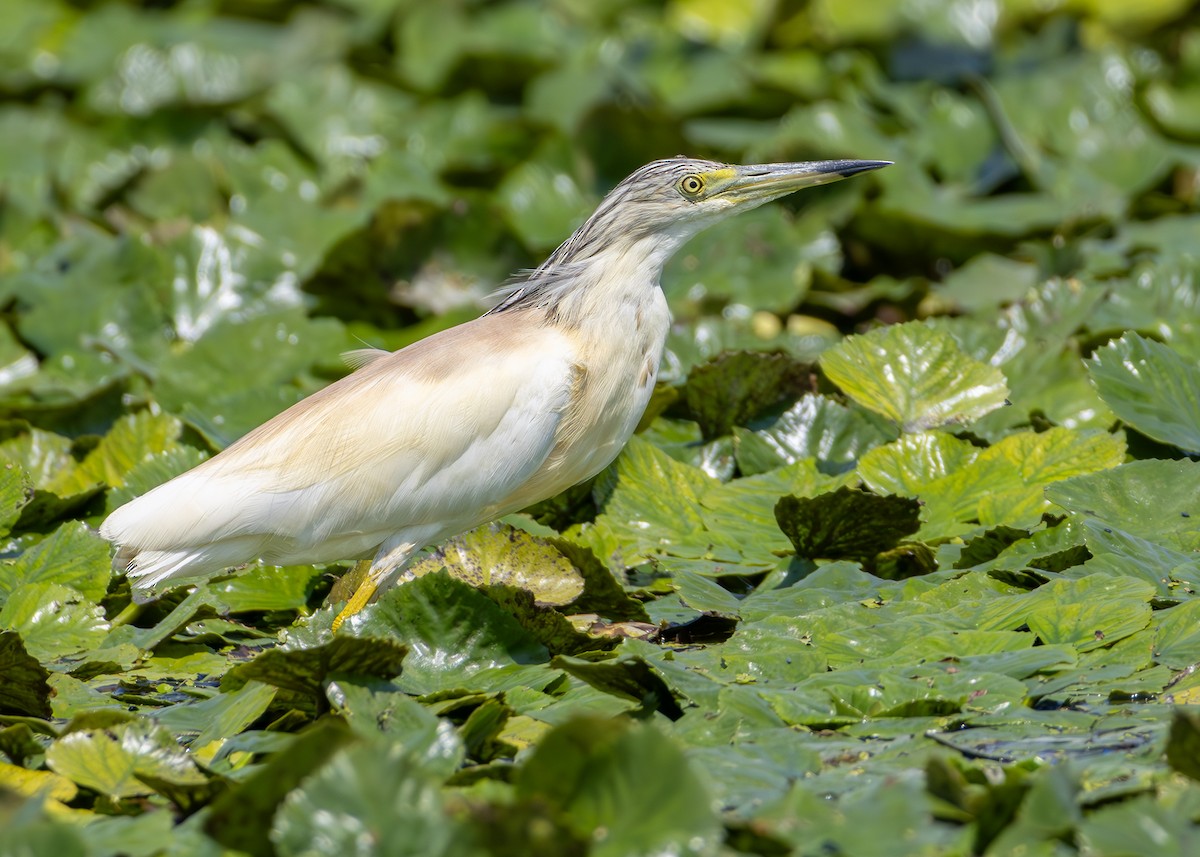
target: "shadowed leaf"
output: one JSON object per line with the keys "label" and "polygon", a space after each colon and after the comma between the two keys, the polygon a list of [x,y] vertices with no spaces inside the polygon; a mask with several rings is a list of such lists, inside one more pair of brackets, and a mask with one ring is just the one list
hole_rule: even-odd
{"label": "shadowed leaf", "polygon": [[51,714],[49,701],[52,692],[47,680],[50,674],[35,658],[28,653],[18,633],[11,631],[0,631],[0,673],[5,679],[0,684],[0,713],[26,715],[49,718]]}
{"label": "shadowed leaf", "polygon": [[315,648],[290,650],[270,649],[249,662],[232,667],[222,679],[222,688],[235,691],[250,681],[256,681],[313,698],[323,699],[325,682],[333,675],[360,675],[390,679],[400,674],[408,647],[388,639],[361,637],[339,636]]}
{"label": "shadowed leaf", "polygon": [[813,388],[812,367],[785,354],[744,351],[723,352],[710,361],[691,368],[684,390],[684,397],[689,414],[699,423],[704,439],[709,440],[729,434],[734,426],[742,426],[767,409]]}
{"label": "shadowed leaf", "polygon": [[859,490],[843,487],[835,491],[810,498],[791,496],[781,498],[775,506],[775,516],[780,528],[792,543],[798,556],[810,559],[846,559],[864,561],[893,548],[904,538],[919,530],[919,504],[914,500],[890,495],[883,497]]}

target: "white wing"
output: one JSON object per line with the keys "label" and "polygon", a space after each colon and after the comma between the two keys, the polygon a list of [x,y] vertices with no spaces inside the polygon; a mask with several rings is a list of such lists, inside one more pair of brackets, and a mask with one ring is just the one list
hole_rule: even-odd
{"label": "white wing", "polygon": [[390,536],[412,531],[419,544],[434,541],[490,518],[496,504],[513,494],[542,464],[551,450],[578,371],[570,342],[560,334],[515,312],[482,317],[365,364],[361,369],[290,408],[210,460],[115,511],[103,524],[101,534],[119,545],[118,562],[129,562],[131,575],[146,578],[138,584],[150,587],[168,578],[202,574],[262,557],[275,562],[319,562],[365,555]]}

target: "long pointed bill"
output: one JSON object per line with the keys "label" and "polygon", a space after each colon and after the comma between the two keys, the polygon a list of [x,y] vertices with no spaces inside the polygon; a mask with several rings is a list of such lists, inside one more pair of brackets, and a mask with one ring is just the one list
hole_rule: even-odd
{"label": "long pointed bill", "polygon": [[729,198],[735,202],[765,202],[791,193],[799,189],[831,183],[857,174],[891,165],[891,161],[855,160],[833,160],[826,161],[754,165],[734,167],[725,187],[717,190],[716,195]]}

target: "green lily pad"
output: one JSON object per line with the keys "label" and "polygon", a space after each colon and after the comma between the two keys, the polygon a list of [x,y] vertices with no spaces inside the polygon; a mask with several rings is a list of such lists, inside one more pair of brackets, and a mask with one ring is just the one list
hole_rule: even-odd
{"label": "green lily pad", "polygon": [[722,837],[721,826],[711,809],[707,791],[688,765],[681,751],[649,727],[630,727],[618,721],[580,718],[547,733],[520,772],[515,786],[518,799],[543,801],[560,809],[569,828],[584,841],[590,841],[589,853],[609,857],[620,855],[647,855],[666,852],[691,855],[717,855]]}
{"label": "green lily pad", "polygon": [[18,631],[32,654],[44,660],[52,660],[62,656],[96,648],[109,630],[102,608],[84,598],[82,594],[71,587],[56,583],[27,583],[9,595],[0,611],[0,627]]}
{"label": "green lily pad", "polygon": [[339,751],[356,742],[357,737],[341,719],[326,717],[295,736],[291,736],[278,752],[274,752],[263,765],[218,797],[204,821],[204,829],[214,839],[226,847],[256,855],[270,855],[274,853],[267,825],[261,823],[261,819],[274,817],[286,798],[304,781],[319,771],[333,758],[346,759]]}
{"label": "green lily pad", "polygon": [[209,779],[195,764],[193,760],[176,742],[167,730],[146,720],[135,719],[104,729],[88,729],[70,732],[57,740],[47,750],[46,761],[51,770],[83,786],[115,798],[124,798],[150,794],[158,790],[145,783],[148,778],[179,786],[204,785]]}
{"label": "green lily pad", "polygon": [[683,393],[689,414],[699,423],[705,441],[728,434],[734,426],[744,425],[767,409],[810,388],[813,382],[811,367],[784,354],[742,351],[724,353],[706,363],[693,367],[689,374]]}
{"label": "green lily pad", "polygon": [[439,779],[415,763],[402,744],[381,747],[364,745],[339,753],[327,765],[285,797],[276,815],[271,833],[275,853],[282,855],[313,855],[313,842],[320,841],[336,852],[439,857],[464,857],[479,853],[469,827],[446,811]]}
{"label": "green lily pad", "polygon": [[466,685],[481,671],[509,665],[543,663],[549,658],[546,649],[510,615],[484,594],[442,571],[425,575],[390,590],[374,605],[345,623],[356,635],[392,638],[409,648],[399,686],[410,692],[425,693]]}
{"label": "green lily pad", "polygon": [[798,555],[810,559],[846,559],[864,561],[893,548],[904,538],[915,533],[920,527],[918,516],[919,504],[914,500],[892,496],[882,497],[858,490],[844,487],[833,492],[810,498],[786,496],[775,505],[775,515],[780,527],[792,543]]}
{"label": "green lily pad", "polygon": [[1130,332],[1120,339],[1097,351],[1089,362],[1089,373],[1101,396],[1117,416],[1136,429],[1157,440],[1174,445],[1187,452],[1200,452],[1200,365],[1184,357],[1169,347]]}
{"label": "green lily pad", "polygon": [[5,630],[0,632],[0,665],[6,678],[0,689],[0,713],[48,718],[51,713],[49,702],[52,691],[47,682],[50,674],[26,648],[19,633]]}
{"label": "green lily pad", "polygon": [[1195,518],[1200,516],[1200,462],[1143,460],[1129,462],[1109,470],[1076,477],[1048,487],[1046,493],[1049,501],[1080,516],[1176,550],[1193,551],[1200,547],[1200,528],[1196,527]]}
{"label": "green lily pad", "polygon": [[839,345],[822,355],[821,366],[826,375],[859,404],[896,422],[905,432],[914,432],[949,423],[968,423],[1005,404],[1008,391],[1002,372],[967,356],[949,334],[913,323],[881,328],[864,335],[849,337]]}
{"label": "green lily pad", "polygon": [[743,474],[752,475],[806,458],[814,458],[823,473],[837,473],[850,468],[866,451],[895,439],[895,429],[869,411],[842,405],[822,395],[807,394],[766,427],[753,430],[734,428],[735,448],[739,468]]}
{"label": "green lily pad", "polygon": [[70,587],[88,600],[97,601],[107,592],[112,572],[109,545],[80,520],[62,524],[48,537],[21,553],[16,559],[4,562],[5,573],[0,576],[0,603],[17,592],[17,588],[37,584],[52,584]]}
{"label": "green lily pad", "polygon": [[237,665],[228,671],[222,681],[223,688],[234,692],[253,680],[312,698],[324,699],[324,684],[333,675],[362,675],[389,679],[399,675],[408,649],[404,646],[387,639],[339,636],[322,645],[312,648],[288,650],[270,649],[248,663]]}
{"label": "green lily pad", "polygon": [[1078,432],[1057,428],[1041,433],[1026,432],[1008,436],[995,445],[983,450],[946,435],[934,433],[906,436],[892,444],[872,450],[861,458],[858,471],[864,482],[876,492],[918,497],[922,502],[923,527],[918,536],[925,539],[961,534],[973,530],[972,521],[984,526],[1005,525],[1032,527],[1050,506],[1044,495],[1046,486],[1078,474],[1116,467],[1125,456],[1122,440],[1101,432]]}
{"label": "green lily pad", "polygon": [[21,467],[17,463],[9,462],[0,467],[0,533],[7,534],[20,517],[22,510],[32,497],[32,488],[29,478]]}

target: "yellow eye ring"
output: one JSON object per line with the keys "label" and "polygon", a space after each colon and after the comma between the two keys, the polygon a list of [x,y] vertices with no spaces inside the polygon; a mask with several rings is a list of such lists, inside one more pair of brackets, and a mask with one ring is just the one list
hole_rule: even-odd
{"label": "yellow eye ring", "polygon": [[692,174],[684,177],[680,180],[678,187],[685,195],[692,196],[698,195],[704,189],[704,181],[701,176]]}

